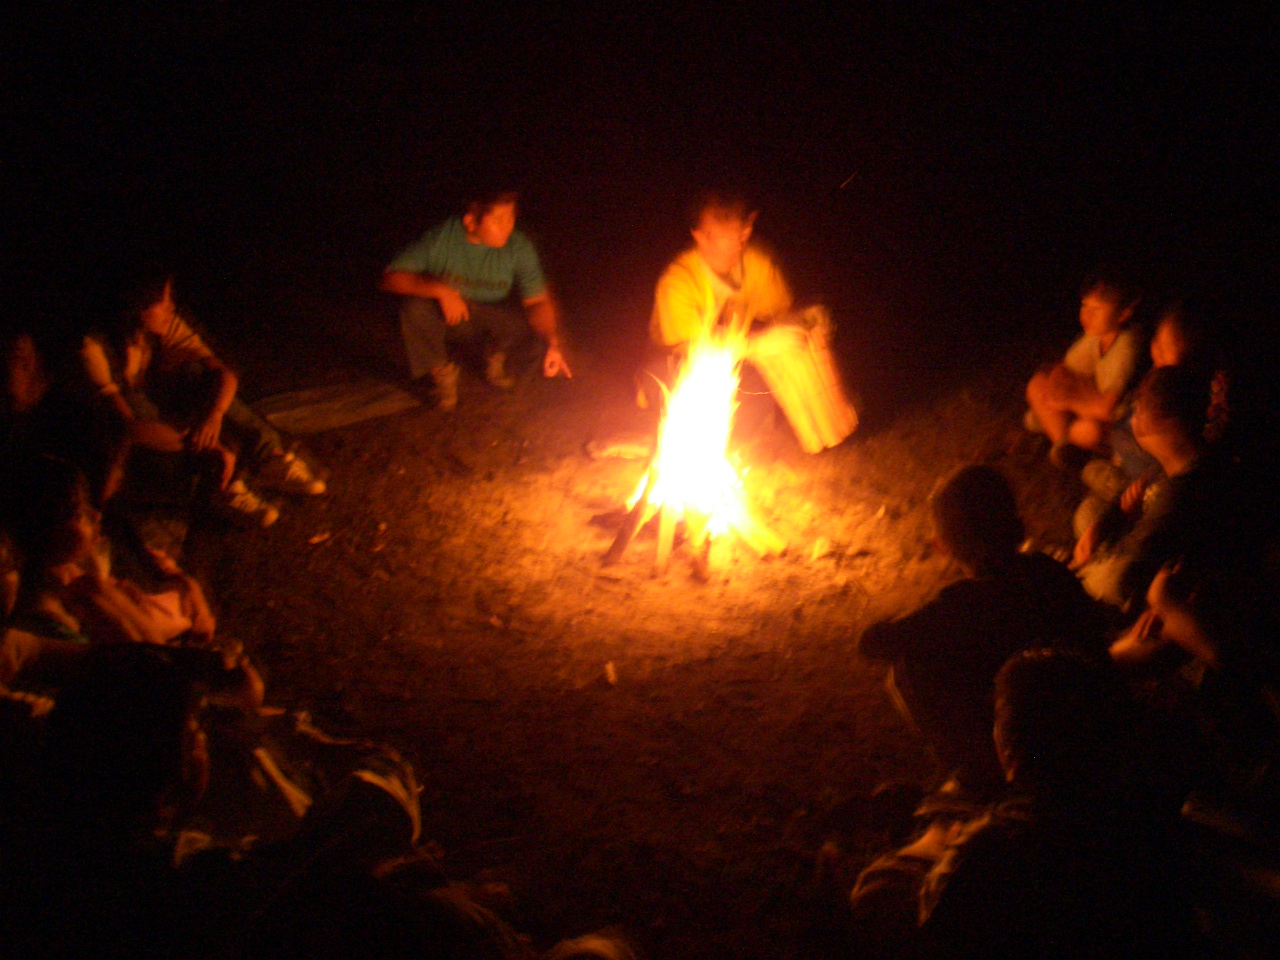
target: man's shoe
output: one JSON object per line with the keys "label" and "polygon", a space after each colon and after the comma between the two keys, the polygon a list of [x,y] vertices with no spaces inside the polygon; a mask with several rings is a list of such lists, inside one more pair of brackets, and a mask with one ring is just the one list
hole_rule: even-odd
{"label": "man's shoe", "polygon": [[320,496],[326,492],[327,486],[325,482],[317,477],[307,463],[292,452],[279,450],[268,456],[257,476],[258,481],[268,489],[290,495]]}
{"label": "man's shoe", "polygon": [[251,526],[270,527],[280,518],[278,509],[248,488],[243,481],[238,479],[231,482],[224,491],[219,492],[214,505],[217,512],[225,518],[241,525]]}
{"label": "man's shoe", "polygon": [[437,404],[439,409],[443,411],[451,411],[456,408],[458,400],[458,389],[459,368],[454,364],[450,363],[432,370],[431,375],[436,388]]}
{"label": "man's shoe", "polygon": [[488,357],[486,363],[486,379],[489,384],[499,390],[510,390],[515,384],[515,380],[506,373],[505,368],[506,355],[501,352],[495,352]]}

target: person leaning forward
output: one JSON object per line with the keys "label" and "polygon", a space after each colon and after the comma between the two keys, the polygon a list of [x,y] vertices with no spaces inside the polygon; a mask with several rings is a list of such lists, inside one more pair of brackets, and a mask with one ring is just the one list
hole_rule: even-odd
{"label": "person leaning forward", "polygon": [[448,359],[447,344],[476,337],[487,339],[486,376],[492,386],[507,390],[514,384],[506,372],[507,355],[520,336],[521,316],[506,302],[514,291],[518,294],[528,324],[548,343],[542,367],[545,377],[572,376],[563,354],[556,305],[549,292],[533,242],[516,228],[517,195],[509,190],[477,195],[467,203],[464,214],[444,220],[399,253],[383,273],[380,288],[404,298],[399,319],[413,379],[432,375],[440,408],[448,411],[457,405],[458,367]]}
{"label": "person leaning forward", "polygon": [[744,358],[756,367],[790,422],[804,451],[814,453],[839,444],[857,428],[857,414],[844,393],[829,347],[830,318],[823,306],[795,311],[791,291],[780,269],[765,251],[750,243],[756,214],[740,197],[714,192],[703,195],[691,209],[690,226],[694,245],[670,263],[657,283],[649,333],[653,344],[663,353],[662,364],[670,371],[682,361],[690,344],[732,329],[747,333]]}

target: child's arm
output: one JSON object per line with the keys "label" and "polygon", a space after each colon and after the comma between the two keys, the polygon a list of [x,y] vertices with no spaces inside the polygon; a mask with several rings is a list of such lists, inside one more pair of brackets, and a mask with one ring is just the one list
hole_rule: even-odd
{"label": "child's arm", "polygon": [[188,445],[196,450],[209,450],[219,445],[223,417],[235,396],[238,388],[238,379],[232,370],[211,354],[205,365],[218,376],[218,389],[203,420],[192,428],[187,437]]}
{"label": "child's arm", "polygon": [[1076,416],[1110,423],[1113,418],[1116,408],[1123,394],[1122,389],[1100,390],[1091,377],[1074,372],[1061,364],[1050,373],[1048,385],[1048,398],[1051,404]]}

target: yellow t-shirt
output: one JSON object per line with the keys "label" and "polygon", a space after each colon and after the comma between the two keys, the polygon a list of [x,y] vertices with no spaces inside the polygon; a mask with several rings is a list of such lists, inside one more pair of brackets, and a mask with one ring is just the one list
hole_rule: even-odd
{"label": "yellow t-shirt", "polygon": [[792,294],[780,271],[769,256],[757,247],[749,246],[744,252],[740,270],[728,278],[714,273],[695,249],[686,250],[669,265],[658,282],[650,328],[651,339],[659,346],[675,347],[708,332],[730,312],[734,312],[746,321],[767,320],[788,311],[792,305]]}

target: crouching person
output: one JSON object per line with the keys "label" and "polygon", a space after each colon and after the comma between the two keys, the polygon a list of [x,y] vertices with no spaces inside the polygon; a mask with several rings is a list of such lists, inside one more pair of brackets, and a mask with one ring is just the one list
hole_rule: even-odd
{"label": "crouching person", "polygon": [[[516,229],[517,195],[514,191],[488,191],[469,198],[463,213],[436,225],[414,243],[402,250],[383,273],[380,287],[403,298],[399,320],[413,380],[431,374],[440,410],[452,410],[457,406],[459,369],[448,357],[448,346],[465,341],[485,341],[487,381],[503,391],[515,385],[506,368],[510,353],[521,336],[525,321],[547,342],[542,371],[546,377],[573,376],[564,357],[556,305],[547,286],[535,246],[525,234]],[[505,302],[516,292],[523,312]]]}

